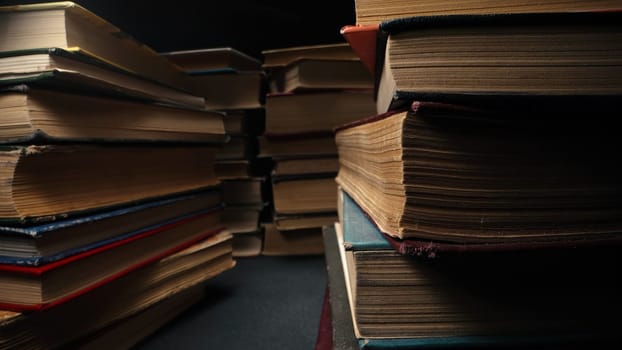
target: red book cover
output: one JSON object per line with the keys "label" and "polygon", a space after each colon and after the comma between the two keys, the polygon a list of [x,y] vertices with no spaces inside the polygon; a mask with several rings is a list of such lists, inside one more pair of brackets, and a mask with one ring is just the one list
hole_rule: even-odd
{"label": "red book cover", "polygon": [[[61,259],[52,263],[40,266],[22,266],[6,264],[0,264],[0,274],[8,276],[28,275],[37,280],[43,285],[49,275],[55,273],[62,268],[70,268],[79,264],[104,257],[110,261],[114,256],[115,251],[123,250],[120,254],[128,255],[141,254],[140,250],[149,248],[148,244],[153,248],[151,253],[147,252],[142,260],[123,266],[119,267],[110,274],[100,279],[96,279],[47,302],[37,303],[18,303],[0,300],[0,309],[15,311],[24,311],[41,310],[61,304],[119,278],[133,271],[184,249],[202,240],[219,232],[223,229],[220,225],[205,230],[206,226],[220,211],[205,212],[154,228],[136,235],[103,246]],[[183,226],[189,226],[185,233]],[[201,226],[200,230],[193,228]]]}
{"label": "red book cover", "polygon": [[348,25],[343,27],[340,32],[342,35],[350,45],[352,49],[359,57],[367,69],[373,74],[375,74],[376,60],[376,46],[379,24],[373,25]]}

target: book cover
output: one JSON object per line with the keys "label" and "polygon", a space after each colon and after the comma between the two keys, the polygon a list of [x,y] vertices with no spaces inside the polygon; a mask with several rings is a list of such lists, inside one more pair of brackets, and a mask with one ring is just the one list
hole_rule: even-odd
{"label": "book cover", "polygon": [[77,49],[71,48],[40,48],[0,52],[0,85],[34,84],[38,86],[58,88],[69,91],[105,95],[116,97],[132,98],[141,100],[161,103],[181,107],[200,110],[204,109],[205,102],[204,98],[190,94],[179,87],[173,87],[154,81],[150,77],[140,76],[134,73],[126,71]]}
{"label": "book cover", "polygon": [[[531,105],[524,109],[509,104],[505,109],[494,110],[438,103],[416,102],[410,111],[394,112],[364,119],[337,129],[336,136],[341,165],[337,181],[373,220],[382,232],[405,241],[435,242],[448,248],[453,244],[458,248],[464,246],[468,249],[514,247],[521,250],[529,246],[579,245],[612,243],[620,240],[617,216],[620,209],[617,193],[620,185],[616,175],[620,170],[610,162],[613,150],[618,148],[616,138],[609,127],[602,127],[609,112],[595,112],[599,106],[574,104],[553,108]],[[568,117],[584,115],[602,115],[600,122],[589,124]]]}
{"label": "book cover", "polygon": [[[515,349],[524,347],[543,348],[581,344],[618,342],[619,338],[610,326],[611,318],[616,312],[609,313],[593,308],[590,295],[600,295],[604,298],[615,298],[615,283],[602,281],[600,277],[594,277],[591,285],[576,285],[574,275],[577,270],[560,268],[559,261],[573,261],[571,265],[587,271],[615,260],[613,256],[600,256],[593,265],[585,266],[576,260],[577,252],[555,255],[532,253],[512,255],[472,255],[442,260],[425,260],[399,255],[388,248],[350,249],[340,225],[335,223],[335,231],[327,233],[337,238],[324,236],[330,291],[338,298],[332,307],[342,319],[333,323],[335,340],[339,334],[345,344],[357,342],[360,349],[395,349],[472,348],[489,347]],[[480,318],[496,320],[511,328],[493,326],[489,323],[477,323]],[[579,325],[588,319],[601,326],[587,327]],[[560,295],[560,291],[573,295],[565,299]],[[576,314],[566,307],[570,305],[576,308]],[[550,269],[560,273],[552,278]],[[340,276],[332,277],[341,266]],[[612,308],[619,308],[618,302],[612,302]],[[540,321],[550,317],[559,321]],[[601,277],[610,273],[598,271]],[[513,321],[523,325],[512,327]],[[527,319],[532,320],[529,325],[523,322]],[[462,323],[469,318],[473,323]],[[609,264],[605,269],[616,268]],[[489,269],[493,260],[495,268]]]}
{"label": "book cover", "polygon": [[[115,324],[171,297],[178,295],[181,299],[191,298],[186,291],[196,285],[197,290],[205,288],[202,282],[234,267],[235,263],[231,256],[231,234],[223,231],[186,248],[129,273],[113,281],[62,304],[36,312],[0,312],[0,342],[4,348],[15,348],[26,347],[35,349],[68,348],[81,348],[77,343],[70,343],[75,340],[92,340],[98,342],[98,336],[82,339],[82,337]],[[116,348],[130,339],[112,339],[114,344],[104,348]],[[62,320],[63,327],[50,327],[50,324],[55,324]]]}
{"label": "book cover", "polygon": [[105,19],[75,3],[66,1],[8,6],[0,6],[0,23],[4,23],[5,34],[4,39],[0,44],[0,51],[11,51],[33,49],[44,47],[55,47],[63,49],[69,49],[97,57],[101,60],[129,72],[158,81],[162,84],[178,88],[182,87],[181,75],[173,65],[145,44],[140,42]]}
{"label": "book cover", "polygon": [[376,62],[378,33],[379,25],[348,25],[341,28],[340,33],[346,39],[353,51],[357,54],[361,61],[372,74],[376,74]]}
{"label": "book cover", "polygon": [[[215,177],[212,160],[214,156],[214,147],[202,146],[178,146],[170,147],[137,145],[131,146],[116,145],[74,145],[8,146],[0,147],[0,156],[6,163],[5,168],[14,170],[3,176],[4,188],[12,194],[0,196],[4,205],[0,207],[0,220],[17,223],[56,215],[76,215],[90,210],[127,204],[138,201],[198,190],[216,185],[219,180]],[[85,187],[89,189],[88,196],[83,194]]]}
{"label": "book cover", "polygon": [[[473,14],[403,17],[380,23],[377,46],[376,77],[377,112],[382,113],[392,109],[400,108],[414,100],[432,100],[461,103],[476,98],[484,101],[505,99],[516,100],[526,99],[545,100],[550,97],[569,100],[573,97],[599,99],[614,99],[621,94],[616,81],[622,79],[619,73],[619,58],[616,38],[619,34],[620,11],[596,11],[588,12]],[[439,47],[455,41],[450,50],[440,49],[431,56],[419,50],[429,44]],[[530,52],[519,57],[512,52]],[[604,61],[609,62],[606,69],[601,65]]]}
{"label": "book cover", "polygon": [[[345,284],[343,267],[341,261],[339,250],[339,245],[334,225],[328,225],[323,227],[323,241],[325,249],[325,255],[327,278],[328,285],[327,290],[329,305],[327,312],[330,317],[328,321],[331,327],[331,331],[328,335],[321,333],[318,337],[330,337],[330,341],[325,341],[333,346],[328,349],[335,349],[350,350],[359,349],[359,345],[355,335],[351,311]],[[326,322],[323,317],[321,322]]]}
{"label": "book cover", "polygon": [[[222,231],[220,224],[220,209],[193,215],[174,222],[160,225],[89,250],[83,251],[40,266],[27,266],[0,264],[0,283],[9,289],[0,292],[0,307],[7,310],[20,311],[47,309],[66,302],[124,276],[131,272],[191,246],[196,243]],[[29,295],[16,295],[8,290],[21,287],[32,291]],[[83,276],[78,279],[67,278],[67,272],[74,276]],[[33,281],[40,281],[34,287],[29,284]]]}
{"label": "book cover", "polygon": [[0,227],[0,241],[7,240],[6,246],[14,244],[10,236],[27,236],[35,247],[38,242],[52,236],[52,240],[57,239],[53,237],[59,230],[74,230],[79,232],[81,236],[91,236],[90,231],[95,231],[92,235],[101,239],[83,239],[68,248],[64,244],[62,250],[45,255],[36,253],[36,247],[28,254],[23,254],[23,249],[10,250],[4,247],[0,251],[6,254],[0,254],[0,264],[33,267],[42,266],[80,254],[95,251],[101,247],[108,246],[116,242],[129,240],[133,237],[158,232],[159,230],[171,228],[184,223],[188,219],[198,215],[203,215],[222,210],[221,204],[210,208],[197,208],[191,211],[171,217],[164,216],[151,218],[152,223],[148,223],[136,229],[127,231],[116,230],[108,237],[99,237],[100,225],[104,229],[107,222],[119,220],[121,216],[134,217],[138,219],[145,213],[157,214],[153,209],[159,209],[163,207],[174,212],[176,202],[182,201],[191,202],[193,195],[180,198],[174,198],[157,201],[76,218],[28,227]]}
{"label": "book cover", "polygon": [[188,74],[216,74],[225,72],[256,71],[261,70],[261,62],[257,59],[246,54],[232,47],[221,47],[217,48],[213,48],[186,50],[159,53],[164,57],[178,66]]}
{"label": "book cover", "polygon": [[19,143],[39,144],[68,142],[79,143],[193,143],[211,143],[220,144],[228,139],[223,122],[223,115],[219,113],[182,108],[175,108],[156,104],[90,95],[86,95],[81,92],[71,93],[55,90],[38,88],[33,85],[22,85],[0,86],[0,113],[10,113],[13,121],[4,125],[0,133],[0,144]]}

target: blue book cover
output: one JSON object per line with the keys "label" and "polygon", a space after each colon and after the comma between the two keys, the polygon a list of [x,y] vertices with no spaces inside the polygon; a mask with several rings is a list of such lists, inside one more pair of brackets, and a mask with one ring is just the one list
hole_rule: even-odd
{"label": "blue book cover", "polygon": [[342,225],[344,237],[344,243],[347,250],[360,250],[383,249],[393,249],[382,233],[366,214],[346,192],[340,189],[339,199],[342,210]]}
{"label": "blue book cover", "polygon": [[171,224],[189,217],[222,209],[222,202],[218,188],[210,188],[204,191],[163,198],[157,200],[124,207],[118,207],[103,211],[97,212],[87,215],[27,226],[0,226],[0,264],[5,264],[31,266],[38,266],[46,264],[151,230],[161,226]]}

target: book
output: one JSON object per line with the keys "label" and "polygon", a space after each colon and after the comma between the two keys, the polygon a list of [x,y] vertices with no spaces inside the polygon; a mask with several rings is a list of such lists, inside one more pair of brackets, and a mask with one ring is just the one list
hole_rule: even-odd
{"label": "book", "polygon": [[260,135],[263,133],[265,125],[265,110],[262,108],[255,108],[257,109],[234,110],[229,110],[222,112],[224,116],[223,120],[226,134],[233,136],[239,136]]}
{"label": "book", "polygon": [[326,133],[320,133],[317,135],[265,135],[259,137],[259,155],[262,157],[283,158],[287,158],[291,159],[301,157],[307,158],[310,157],[335,157],[337,153],[334,136]]}
{"label": "book", "polygon": [[330,91],[307,93],[271,94],[267,95],[265,108],[266,112],[266,122],[265,135],[302,134],[332,134],[332,129],[341,124],[367,116],[376,114],[372,91],[362,90],[353,90],[351,91]]}
{"label": "book", "polygon": [[0,263],[0,308],[10,310],[39,310],[59,305],[123,276],[137,269],[184,249],[221,231],[220,208],[216,210],[208,210],[148,229],[107,244],[58,259],[40,266],[25,266]]}
{"label": "book", "polygon": [[234,179],[226,180],[222,181],[222,187],[223,201],[227,206],[246,205],[262,205],[268,197],[270,189],[268,183],[265,178],[255,177],[256,178]]}
{"label": "book", "polygon": [[277,213],[273,218],[273,222],[277,230],[285,231],[290,230],[304,229],[322,227],[330,225],[338,220],[335,210],[323,213],[317,213],[313,212],[309,213],[289,214],[281,214]]}
{"label": "book", "polygon": [[25,85],[18,85],[10,87],[0,88],[0,113],[11,114],[11,122],[4,123],[0,133],[0,143],[41,143],[64,142],[161,142],[220,143],[226,140],[223,116],[218,113],[171,107],[119,99],[73,94],[60,91],[42,89]]}
{"label": "book", "polygon": [[119,350],[124,349],[130,349],[134,347],[143,340],[156,332],[168,323],[182,315],[205,298],[205,286],[200,284],[186,289],[160,301],[135,314],[114,322],[114,323],[70,343],[71,347],[82,350],[110,349],[114,348]]}
{"label": "book", "polygon": [[321,156],[298,158],[290,158],[286,157],[282,158],[274,158],[274,167],[272,171],[272,176],[307,174],[318,173],[337,173],[339,168],[339,163],[338,158],[333,156],[329,157],[325,157],[320,155]]}
{"label": "book", "polygon": [[[416,240],[423,246],[439,244],[445,249],[500,249],[519,249],[565,245],[613,244],[620,241],[620,214],[622,207],[618,194],[621,189],[619,178],[620,170],[611,160],[619,142],[605,122],[615,110],[612,105],[598,105],[575,98],[573,104],[507,104],[503,109],[479,108],[433,102],[414,102],[408,111],[395,111],[345,125],[337,130],[336,139],[339,154],[340,168],[336,181],[370,217],[382,232],[399,240]],[[592,123],[587,123],[580,116],[593,115]]]}
{"label": "book", "polygon": [[327,225],[323,227],[323,242],[325,249],[324,255],[326,263],[328,299],[329,307],[327,311],[330,315],[329,321],[331,332],[327,335],[322,336],[331,338],[332,347],[329,349],[335,349],[352,350],[359,349],[359,344],[354,332],[354,326],[344,278],[344,272],[339,250],[339,245],[335,228],[335,224],[331,225]]}
{"label": "book", "polygon": [[369,71],[362,65],[360,61],[352,60],[330,60],[306,59],[306,58],[294,62],[283,68],[275,71],[271,74],[269,88],[271,93],[298,92],[311,90],[330,89],[373,89],[373,80]]}
{"label": "book", "polygon": [[327,60],[350,60],[357,61],[359,60],[347,43],[335,43],[331,44],[325,44],[302,46],[282,48],[261,51],[264,59],[262,67],[267,70],[271,70],[280,67],[284,67],[302,59]]}
{"label": "book", "polygon": [[164,57],[176,65],[182,70],[190,74],[194,74],[210,72],[237,71],[257,71],[261,70],[261,62],[257,59],[246,54],[232,47],[219,47],[215,48],[211,48],[188,50],[175,51],[159,53]]}
{"label": "book", "polygon": [[315,255],[322,254],[324,250],[322,241],[321,228],[318,227],[309,229],[279,231],[273,224],[264,224],[264,237],[263,248],[261,254],[268,256],[281,256],[304,255]]}
{"label": "book", "polygon": [[[335,225],[354,332],[361,348],[404,349],[439,347],[482,347],[487,346],[504,348],[584,346],[594,343],[616,344],[621,340],[617,332],[614,320],[621,305],[616,300],[618,284],[607,277],[617,265],[615,254],[609,254],[616,249],[563,249],[546,251],[498,252],[444,255],[430,260],[402,255],[395,251],[362,209],[345,192],[340,203],[342,216],[341,224]],[[590,279],[577,283],[577,273]],[[603,303],[601,307],[593,303]]]}
{"label": "book", "polygon": [[[260,62],[232,48],[216,48],[212,49],[203,49],[169,52],[162,55],[178,65],[185,74],[184,78],[189,91],[205,99],[205,105],[208,110],[234,110],[262,108],[264,99],[264,73],[261,68]],[[250,69],[240,69],[246,66]]]}
{"label": "book", "polygon": [[99,95],[138,99],[194,109],[204,110],[205,101],[202,97],[196,96],[180,89],[164,85],[120,69],[113,65],[86,54],[79,50],[55,48],[44,48],[20,51],[0,52],[0,85],[29,84],[49,88]]}
{"label": "book", "polygon": [[125,205],[138,201],[209,187],[218,184],[213,168],[214,148],[203,146],[176,146],[170,147],[137,145],[127,146],[114,144],[106,146],[98,145],[73,145],[7,146],[0,147],[0,160],[3,165],[0,177],[2,182],[0,198],[0,220],[17,223],[35,219],[39,221],[60,216],[74,215],[92,210],[119,205]]}
{"label": "book", "polygon": [[242,233],[234,234],[233,239],[233,254],[234,258],[246,257],[255,257],[260,256],[263,248],[264,232],[262,227],[257,227],[254,232],[246,232]]}
{"label": "book", "polygon": [[495,98],[502,96],[521,98],[525,96],[621,96],[622,76],[620,48],[620,11],[610,12],[542,13],[482,15],[454,15],[410,17],[383,22],[380,26],[380,34],[384,39],[377,46],[382,58],[378,60],[379,80],[377,91],[377,112],[381,113],[401,107],[414,99],[440,99],[451,102],[468,97]]}
{"label": "book", "polygon": [[4,33],[0,48],[0,52],[13,51],[21,51],[46,48],[58,48],[86,54],[140,76],[152,79],[166,85],[180,89],[183,87],[182,80],[182,74],[170,63],[145,44],[138,41],[103,18],[72,2],[67,1],[35,4],[4,6],[0,6],[0,23],[4,23],[3,28]]}
{"label": "book", "polygon": [[482,14],[515,13],[553,12],[562,11],[572,12],[583,11],[610,10],[620,9],[620,3],[613,0],[582,0],[560,1],[549,0],[541,1],[530,0],[506,1],[491,0],[477,1],[463,0],[446,3],[431,0],[427,1],[392,0],[388,3],[381,0],[355,0],[356,25],[373,25],[385,21],[404,17],[421,16],[431,16],[453,14]]}
{"label": "book", "polygon": [[217,177],[221,180],[232,180],[245,179],[264,176],[268,173],[271,166],[271,159],[262,156],[257,158],[251,159],[222,160],[215,163],[214,168]]}
{"label": "book", "polygon": [[195,214],[208,208],[213,208],[221,205],[221,200],[220,188],[214,187],[200,191],[179,195],[168,196],[127,206],[116,207],[103,211],[95,211],[86,215],[80,215],[69,218],[59,218],[50,222],[34,223],[18,226],[0,226],[0,263],[27,264],[37,266],[110,243],[150,229],[155,226],[161,226],[176,221],[185,216]]}
{"label": "book", "polygon": [[265,209],[266,204],[260,203],[261,204],[227,206],[223,212],[222,221],[223,225],[236,236],[239,234],[245,234],[257,232],[259,229],[261,214]]}
{"label": "book", "polygon": [[319,213],[335,212],[336,208],[336,190],[337,186],[335,182],[333,173],[326,174],[313,174],[272,177],[272,183],[274,210],[277,215],[284,214]]}
{"label": "book", "polygon": [[264,77],[265,73],[261,71],[242,71],[240,72],[223,72],[186,75],[188,90],[194,95],[202,97],[205,101],[205,109],[210,110],[251,109],[261,108],[264,104]]}
{"label": "book", "polygon": [[[47,349],[67,345],[84,337],[144,310],[149,307],[176,295],[190,298],[187,291],[193,286],[199,288],[204,281],[234,267],[235,263],[231,255],[231,234],[223,231],[174,254],[162,258],[91,291],[59,305],[36,312],[22,313],[3,311],[3,316],[0,322],[0,344],[7,348],[23,347]],[[57,323],[61,319],[64,327],[50,327],[51,324]]]}
{"label": "book", "polygon": [[252,136],[231,136],[226,142],[218,146],[216,157],[216,161],[250,159],[254,158],[258,152],[258,141],[256,137]]}

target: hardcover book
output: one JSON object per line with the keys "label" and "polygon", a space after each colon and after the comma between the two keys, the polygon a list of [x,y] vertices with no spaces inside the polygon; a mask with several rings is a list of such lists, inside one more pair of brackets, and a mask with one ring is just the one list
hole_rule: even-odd
{"label": "hardcover book", "polygon": [[[616,343],[621,340],[614,320],[622,305],[617,301],[618,285],[609,276],[619,263],[613,249],[555,250],[548,251],[498,252],[444,255],[433,259],[425,259],[402,255],[395,251],[367,215],[345,193],[341,205],[342,221],[336,227],[345,282],[355,335],[362,349],[407,349],[443,347],[495,347],[506,348],[564,346]],[[587,277],[577,284],[577,274]]]}
{"label": "hardcover book", "polygon": [[37,266],[123,239],[154,227],[164,225],[178,220],[186,216],[195,214],[208,208],[221,207],[221,196],[219,188],[214,187],[197,192],[171,196],[127,206],[122,206],[103,211],[96,211],[90,214],[67,218],[60,217],[49,222],[35,223],[19,226],[0,226],[0,263],[26,264]]}
{"label": "hardcover book", "polygon": [[[261,65],[259,61],[231,48],[216,48],[169,52],[162,55],[169,60],[177,64],[184,73],[184,78],[188,91],[205,99],[205,107],[209,110],[235,110],[261,108],[264,103],[264,73],[261,69]],[[240,69],[246,67],[250,69]]]}
{"label": "hardcover book", "polygon": [[96,209],[100,210],[104,208],[208,187],[218,184],[213,168],[214,148],[202,146],[178,146],[170,147],[135,145],[131,147],[122,145],[97,146],[93,145],[46,145],[42,146],[5,146],[0,148],[0,161],[3,165],[0,177],[2,184],[0,194],[0,219],[7,221],[20,222],[27,220],[42,220],[60,215],[72,215]]}
{"label": "hardcover book", "polygon": [[203,110],[205,103],[204,99],[179,89],[155,82],[148,77],[144,77],[122,70],[111,64],[89,55],[80,50],[53,48],[44,48],[21,51],[0,52],[0,85],[30,84],[45,87],[98,95],[107,95],[117,97],[131,98],[189,108]]}
{"label": "hardcover book", "polygon": [[182,73],[169,62],[147,46],[99,16],[72,2],[67,1],[36,4],[5,6],[0,7],[0,23],[3,23],[3,39],[0,43],[0,52],[19,51],[47,48],[57,48],[85,54],[140,76],[156,80],[162,84],[177,88],[182,88]]}
{"label": "hardcover book", "polygon": [[322,254],[324,250],[323,245],[321,228],[318,227],[306,229],[281,231],[271,224],[264,224],[264,240],[262,254],[268,256],[282,256],[305,255],[313,255]]}
{"label": "hardcover book", "polygon": [[25,85],[19,85],[0,88],[0,113],[11,116],[11,120],[4,123],[0,131],[0,143],[24,143],[77,142],[141,142],[220,143],[226,140],[223,115],[218,113],[188,109],[167,107],[159,105],[118,99],[75,94],[58,91],[41,89]]}
{"label": "hardcover book", "polygon": [[414,99],[432,99],[450,101],[476,96],[491,99],[502,97],[521,98],[528,96],[611,96],[619,98],[622,93],[622,40],[621,11],[608,12],[544,13],[482,15],[454,15],[401,18],[381,23],[379,32],[383,39],[377,44],[380,55],[378,66],[377,113],[400,108]]}
{"label": "hardcover book", "polygon": [[369,71],[362,65],[360,61],[352,60],[325,60],[309,59],[305,58],[294,62],[280,69],[273,71],[270,77],[270,93],[300,92],[314,90],[359,89],[373,89],[373,80]]}
{"label": "hardcover book", "polygon": [[404,17],[421,16],[431,16],[453,14],[483,14],[516,13],[559,12],[596,11],[621,9],[621,2],[614,0],[567,0],[563,1],[551,0],[516,0],[510,1],[488,0],[462,0],[447,2],[441,2],[433,0],[416,1],[406,0],[392,0],[388,3],[382,0],[355,0],[356,25],[373,25],[386,21]]}
{"label": "hardcover book", "polygon": [[372,90],[353,90],[351,91],[329,91],[305,93],[269,94],[266,98],[266,125],[265,134],[271,136],[293,134],[332,134],[333,128],[341,124],[367,116],[375,114],[375,105]]}
{"label": "hardcover book", "polygon": [[[200,283],[236,266],[231,254],[231,233],[224,232],[214,235],[174,254],[162,258],[141,268],[132,271],[123,276],[64,303],[40,311],[27,313],[3,312],[0,321],[0,344],[7,348],[25,347],[40,349],[58,348],[62,346],[73,348],[78,346],[69,344],[119,321],[135,315],[151,306],[158,308],[160,302],[167,303],[168,298],[192,298],[193,292],[191,288],[204,288]],[[64,327],[51,327],[61,319]],[[117,339],[113,348],[125,341]]]}
{"label": "hardcover book", "polygon": [[107,244],[39,266],[22,266],[6,264],[0,264],[0,308],[12,310],[40,310],[64,303],[76,297],[121,277],[137,269],[184,249],[221,231],[220,212],[211,210],[155,227]]}
{"label": "hardcover book", "polygon": [[[569,105],[509,105],[502,109],[478,108],[432,102],[414,102],[409,111],[397,111],[357,121],[339,128],[336,134],[340,165],[337,183],[360,205],[382,232],[401,240],[415,240],[457,246],[490,247],[499,244],[518,249],[539,246],[598,244],[610,244],[620,241],[622,205],[619,194],[622,189],[620,170],[612,160],[619,143],[607,121],[614,110],[600,110],[606,105],[582,104],[580,99]],[[593,115],[592,123],[585,123],[581,116]]]}
{"label": "hardcover book", "polygon": [[164,57],[176,65],[182,70],[190,74],[194,74],[229,71],[237,72],[242,71],[257,71],[261,70],[261,62],[257,59],[250,56],[232,47],[220,47],[214,48],[187,50],[159,53]]}

